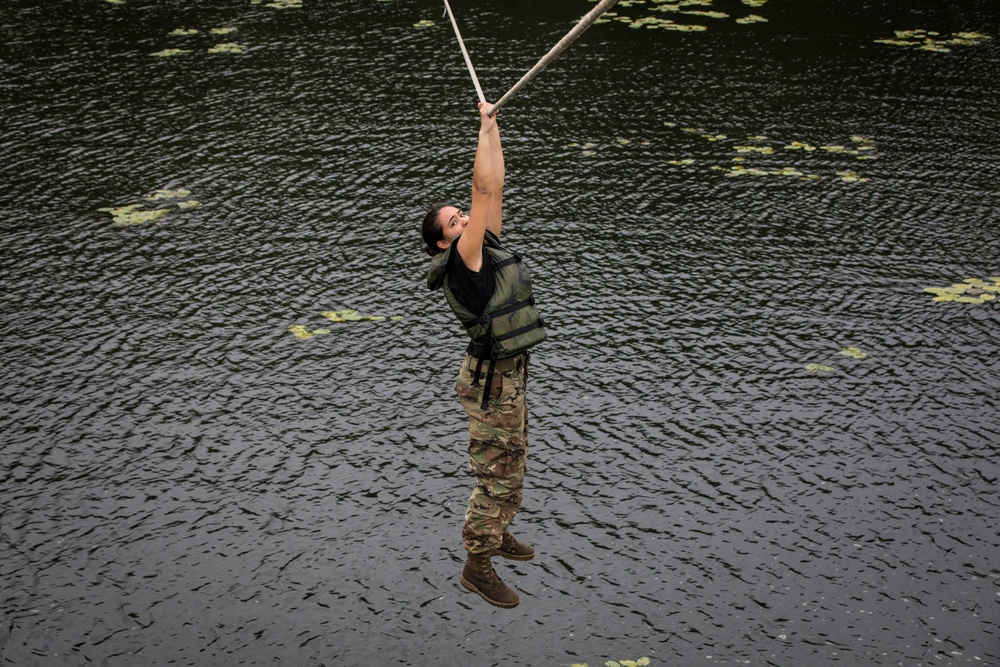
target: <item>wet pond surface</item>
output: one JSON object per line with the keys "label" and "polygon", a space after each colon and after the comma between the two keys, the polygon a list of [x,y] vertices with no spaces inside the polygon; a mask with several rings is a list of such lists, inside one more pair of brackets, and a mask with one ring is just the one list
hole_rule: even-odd
{"label": "wet pond surface", "polygon": [[[299,8],[235,1],[14,2],[1,11],[3,104],[0,216],[2,343],[0,486],[0,655],[11,665],[394,665],[565,665],[647,657],[650,665],[999,665],[1000,304],[937,301],[924,288],[1000,276],[996,120],[999,22],[991,3],[874,3],[848,11],[780,0],[754,7],[728,0],[689,9],[727,13],[726,17],[659,12],[641,2],[615,10],[632,21],[650,16],[708,28],[698,33],[598,24],[500,114],[508,168],[505,235],[529,259],[551,335],[531,361],[532,447],[524,507],[513,527],[540,550],[535,562],[501,566],[523,601],[515,611],[495,610],[459,588],[461,514],[471,486],[464,454],[465,418],[451,391],[464,343],[441,298],[426,291],[417,227],[425,207],[444,198],[466,203],[476,129],[474,92],[439,6],[421,2],[302,2]],[[496,99],[591,6],[579,1],[496,3],[452,3],[487,94]],[[105,207],[167,211],[156,221],[117,227]],[[909,40],[936,47],[966,31],[990,36],[940,52],[874,40]],[[400,319],[332,324],[321,313],[348,308]]]}

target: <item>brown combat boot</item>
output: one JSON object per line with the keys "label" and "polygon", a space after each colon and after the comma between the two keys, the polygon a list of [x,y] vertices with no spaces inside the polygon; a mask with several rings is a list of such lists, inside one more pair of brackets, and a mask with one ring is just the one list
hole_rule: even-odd
{"label": "brown combat boot", "polygon": [[504,532],[500,546],[491,553],[494,555],[498,555],[509,559],[525,561],[531,560],[535,554],[534,548],[527,544],[519,541],[507,532]]}
{"label": "brown combat boot", "polygon": [[491,554],[487,552],[479,554],[469,554],[461,576],[461,584],[467,589],[477,594],[492,605],[503,608],[513,608],[519,604],[519,598],[516,592],[505,584],[494,571],[491,560]]}

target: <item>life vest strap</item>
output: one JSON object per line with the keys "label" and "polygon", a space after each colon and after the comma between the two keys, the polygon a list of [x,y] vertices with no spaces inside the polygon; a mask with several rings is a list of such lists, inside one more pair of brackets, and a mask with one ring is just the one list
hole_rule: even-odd
{"label": "life vest strap", "polygon": [[543,319],[540,316],[537,321],[528,325],[493,338],[495,341],[501,341],[516,337],[524,333],[543,327],[544,323]]}
{"label": "life vest strap", "polygon": [[494,263],[494,271],[498,271],[503,268],[511,264],[518,263],[522,261],[521,256],[517,253],[513,253],[510,257]]}
{"label": "life vest strap", "polygon": [[488,332],[491,331],[493,319],[499,316],[504,316],[526,307],[536,305],[533,295],[527,300],[513,304],[489,313],[482,313],[478,318],[462,322],[464,327],[468,330],[480,324],[486,327]]}

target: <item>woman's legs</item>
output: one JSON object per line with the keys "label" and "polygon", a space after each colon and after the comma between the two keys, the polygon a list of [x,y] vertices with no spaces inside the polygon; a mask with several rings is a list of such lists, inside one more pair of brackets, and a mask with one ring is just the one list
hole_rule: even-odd
{"label": "woman's legs", "polygon": [[472,384],[475,368],[466,361],[462,368],[455,388],[470,419],[469,463],[477,480],[467,506],[463,536],[465,547],[472,554],[492,552],[500,547],[502,536],[520,507],[528,446],[527,440],[526,385],[526,355],[522,355],[509,370],[495,373],[490,399],[485,410],[481,408],[484,381],[481,377],[478,387]]}

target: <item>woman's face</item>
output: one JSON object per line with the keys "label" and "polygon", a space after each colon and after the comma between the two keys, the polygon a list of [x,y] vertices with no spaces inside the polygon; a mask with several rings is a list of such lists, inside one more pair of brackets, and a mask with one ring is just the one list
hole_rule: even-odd
{"label": "woman's face", "polygon": [[443,239],[438,242],[439,247],[446,249],[456,237],[462,233],[468,223],[469,217],[465,212],[453,206],[446,206],[439,211],[438,218],[438,223],[442,228]]}

